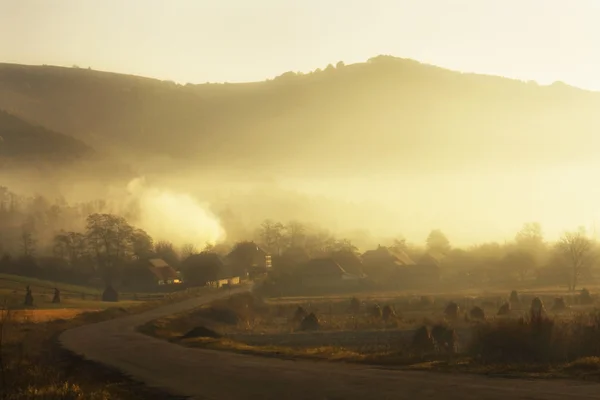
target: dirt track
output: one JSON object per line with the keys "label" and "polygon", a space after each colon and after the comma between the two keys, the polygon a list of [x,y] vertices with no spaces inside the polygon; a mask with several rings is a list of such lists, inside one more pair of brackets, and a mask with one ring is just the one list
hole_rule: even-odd
{"label": "dirt track", "polygon": [[481,400],[530,399],[558,400],[571,399],[600,399],[600,384],[564,381],[534,381],[492,378],[469,375],[457,375],[399,371],[356,365],[322,362],[280,360],[222,352],[187,348],[156,339],[136,332],[135,327],[156,318],[190,309],[229,293],[221,292],[167,306],[140,314],[80,327],[64,332],[59,339],[65,347],[87,358],[116,368],[153,387],[164,389],[172,393],[198,399],[291,399],[331,400],[352,399],[477,399]]}

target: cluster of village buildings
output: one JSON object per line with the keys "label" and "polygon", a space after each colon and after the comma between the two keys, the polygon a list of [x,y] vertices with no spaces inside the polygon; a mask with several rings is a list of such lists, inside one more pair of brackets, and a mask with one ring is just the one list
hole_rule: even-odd
{"label": "cluster of village buildings", "polygon": [[147,261],[147,267],[152,274],[157,285],[174,285],[184,283],[195,286],[204,285],[219,287],[236,285],[245,280],[273,272],[284,272],[292,276],[296,284],[308,288],[351,288],[367,281],[378,282],[391,287],[400,286],[424,287],[439,281],[441,257],[428,252],[415,262],[402,250],[380,246],[361,254],[349,251],[341,251],[335,252],[326,257],[311,258],[303,249],[290,249],[279,255],[270,255],[254,242],[239,243],[227,256],[221,256],[215,253],[207,252],[192,255],[182,261],[179,270],[161,259],[151,259]]}

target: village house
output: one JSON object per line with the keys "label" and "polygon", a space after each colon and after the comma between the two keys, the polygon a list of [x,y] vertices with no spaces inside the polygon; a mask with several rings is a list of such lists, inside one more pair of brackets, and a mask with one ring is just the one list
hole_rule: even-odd
{"label": "village house", "polygon": [[233,274],[243,279],[247,278],[251,275],[254,276],[264,274],[272,267],[272,262],[271,255],[262,249],[261,249],[255,242],[242,242],[237,244],[234,248],[225,258],[225,264],[230,267]]}
{"label": "village house", "polygon": [[363,262],[360,256],[351,251],[345,250],[334,252],[330,257],[341,266],[347,273],[363,278],[365,277]]}
{"label": "village house", "polygon": [[348,273],[332,258],[318,258],[310,260],[296,269],[295,274],[300,284],[304,287],[330,289],[351,288],[356,287],[360,284],[361,280],[360,276]]}
{"label": "village house", "polygon": [[222,258],[218,254],[211,252],[202,252],[202,253],[190,255],[182,264],[182,270],[187,283],[199,286],[207,286],[220,288],[227,285],[231,286],[239,284],[241,281],[240,277],[236,275],[231,266],[226,264]]}
{"label": "village house", "polygon": [[365,267],[369,268],[373,267],[377,268],[382,267],[395,267],[415,265],[415,262],[403,251],[399,249],[390,248],[379,245],[377,249],[365,251],[362,256],[362,261]]}
{"label": "village house", "polygon": [[429,287],[439,282],[440,278],[440,256],[436,254],[429,252],[420,257],[418,262],[414,262],[403,250],[378,246],[377,249],[366,251],[362,257],[366,275],[383,287],[392,289],[409,288],[415,289]]}
{"label": "village house", "polygon": [[147,267],[152,274],[154,275],[156,283],[159,285],[165,285],[178,284],[183,283],[179,272],[177,271],[163,260],[164,259],[155,258],[147,260]]}
{"label": "village house", "polygon": [[233,286],[238,285],[241,283],[240,277],[239,276],[231,277],[227,277],[223,276],[207,283],[207,286],[216,288],[229,287]]}

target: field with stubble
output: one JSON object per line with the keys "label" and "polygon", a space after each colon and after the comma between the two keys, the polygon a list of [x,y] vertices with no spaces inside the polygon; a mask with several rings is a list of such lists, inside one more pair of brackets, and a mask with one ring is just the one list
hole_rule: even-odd
{"label": "field with stubble", "polygon": [[[573,376],[600,379],[600,349],[596,349],[595,340],[600,339],[600,317],[595,311],[599,298],[593,293],[574,292],[568,293],[555,288],[532,291],[512,292],[426,294],[386,293],[357,296],[305,297],[266,299],[247,293],[220,300],[188,312],[151,321],[139,329],[144,333],[186,346],[274,357],[346,361],[409,368],[460,371],[552,377]],[[536,297],[543,302],[543,321],[531,321],[531,304]],[[312,318],[312,325],[306,322]]]}

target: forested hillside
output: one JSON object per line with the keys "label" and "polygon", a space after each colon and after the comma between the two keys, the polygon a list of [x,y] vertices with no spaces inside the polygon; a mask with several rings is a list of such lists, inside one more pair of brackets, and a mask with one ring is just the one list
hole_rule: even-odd
{"label": "forested hillside", "polygon": [[528,166],[593,158],[600,125],[600,94],[584,91],[559,83],[547,86],[496,77],[455,72],[405,59],[380,56],[361,64],[331,66],[308,74],[286,73],[272,80],[257,83],[181,85],[170,82],[84,69],[0,64],[0,108],[81,140],[96,148],[122,155],[150,155],[188,161],[198,167],[225,168],[243,168],[250,172],[276,170],[310,174],[317,173],[400,172],[408,169],[422,171],[492,165]]}

